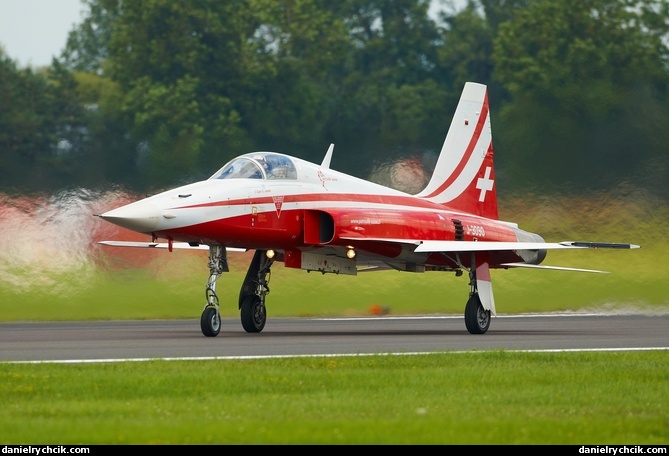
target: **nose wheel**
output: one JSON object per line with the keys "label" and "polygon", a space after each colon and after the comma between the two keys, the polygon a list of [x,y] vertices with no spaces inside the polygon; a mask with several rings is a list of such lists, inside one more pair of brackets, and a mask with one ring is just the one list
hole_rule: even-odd
{"label": "nose wheel", "polygon": [[217,308],[212,306],[213,307],[206,307],[203,312],[201,316],[201,321],[200,321],[202,333],[208,337],[213,337],[217,336],[220,332],[221,326],[221,321],[219,312]]}

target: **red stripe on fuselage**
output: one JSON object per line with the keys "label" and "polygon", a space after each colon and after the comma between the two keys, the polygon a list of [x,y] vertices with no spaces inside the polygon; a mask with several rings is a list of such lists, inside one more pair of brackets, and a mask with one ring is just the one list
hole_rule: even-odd
{"label": "red stripe on fuselage", "polygon": [[[448,208],[446,206],[410,196],[338,193],[336,194],[328,193],[313,193],[309,194],[303,194],[283,195],[283,206],[292,203],[308,203],[317,202],[321,203],[334,202],[361,203],[367,203],[400,206],[441,211]],[[192,205],[172,207],[168,210],[214,207],[248,205],[270,204],[274,206],[274,199],[270,196],[267,197],[247,198],[232,200],[218,201]]]}

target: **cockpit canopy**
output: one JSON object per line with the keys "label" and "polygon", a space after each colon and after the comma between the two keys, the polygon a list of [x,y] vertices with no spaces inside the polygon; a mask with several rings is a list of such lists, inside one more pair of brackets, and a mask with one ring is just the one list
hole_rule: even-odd
{"label": "cockpit canopy", "polygon": [[289,157],[280,154],[268,152],[257,152],[243,155],[234,159],[229,162],[209,179],[238,179],[242,178],[251,179],[297,179],[297,173],[295,165]]}

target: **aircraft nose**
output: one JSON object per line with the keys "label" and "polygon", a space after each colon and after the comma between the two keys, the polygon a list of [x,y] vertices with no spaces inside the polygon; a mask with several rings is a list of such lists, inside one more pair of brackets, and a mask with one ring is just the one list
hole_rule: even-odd
{"label": "aircraft nose", "polygon": [[139,204],[132,204],[115,209],[99,215],[102,219],[122,227],[141,233],[148,233],[156,229],[160,219],[161,212],[157,207],[149,203],[141,203]]}

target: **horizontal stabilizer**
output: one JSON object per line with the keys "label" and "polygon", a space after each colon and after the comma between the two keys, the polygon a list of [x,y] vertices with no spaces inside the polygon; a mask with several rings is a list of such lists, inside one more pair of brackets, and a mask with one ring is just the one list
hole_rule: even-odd
{"label": "horizontal stabilizer", "polygon": [[[100,241],[99,244],[116,247],[152,248],[161,249],[169,249],[169,244],[167,243],[144,242],[126,241]],[[209,246],[204,244],[191,245],[184,242],[175,242],[171,244],[173,249],[209,250]],[[226,248],[227,251],[245,252],[248,249]]]}
{"label": "horizontal stabilizer", "polygon": [[571,241],[566,242],[561,242],[561,244],[568,245],[575,247],[595,248],[596,249],[600,248],[621,249],[637,249],[641,247],[635,244],[615,243],[593,242]]}
{"label": "horizontal stabilizer", "polygon": [[504,263],[499,266],[505,267],[516,268],[531,268],[535,269],[556,270],[567,271],[578,272],[599,273],[605,274],[609,273],[606,271],[587,269],[575,268],[552,266],[536,265],[532,264],[522,263]]}

